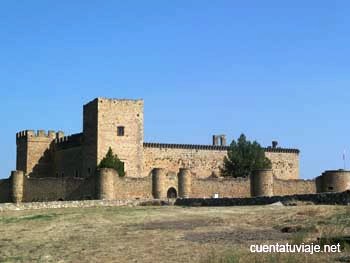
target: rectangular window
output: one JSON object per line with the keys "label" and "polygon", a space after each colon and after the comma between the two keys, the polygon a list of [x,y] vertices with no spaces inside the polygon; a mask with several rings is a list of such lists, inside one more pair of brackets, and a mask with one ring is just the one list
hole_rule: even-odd
{"label": "rectangular window", "polygon": [[124,126],[118,126],[117,129],[117,135],[120,136],[124,136],[125,129]]}

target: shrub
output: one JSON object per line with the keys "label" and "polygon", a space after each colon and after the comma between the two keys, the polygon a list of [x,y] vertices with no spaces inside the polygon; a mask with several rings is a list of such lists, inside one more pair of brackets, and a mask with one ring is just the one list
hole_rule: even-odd
{"label": "shrub", "polygon": [[101,160],[99,166],[98,164],[98,168],[110,168],[115,169],[120,177],[124,177],[125,175],[124,167],[124,163],[120,160],[116,154],[114,154],[110,146],[109,149],[105,157]]}

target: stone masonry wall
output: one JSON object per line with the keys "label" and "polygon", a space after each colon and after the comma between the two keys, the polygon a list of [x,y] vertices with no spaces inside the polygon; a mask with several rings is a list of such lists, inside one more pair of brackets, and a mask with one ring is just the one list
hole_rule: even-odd
{"label": "stone masonry wall", "polygon": [[98,110],[98,106],[97,99],[96,99],[88,103],[83,106],[83,136],[82,155],[83,159],[82,170],[82,174],[89,176],[93,175],[96,168],[98,164],[97,161],[97,129],[98,115],[97,117]]}
{"label": "stone masonry wall", "polygon": [[293,151],[289,152],[290,151],[283,151],[279,152],[277,151],[273,151],[273,149],[267,149],[265,152],[265,156],[270,159],[271,163],[272,161],[272,166],[273,174],[276,178],[285,179],[298,179],[299,177],[299,154]]}
{"label": "stone masonry wall", "polygon": [[[98,105],[97,110],[98,110],[97,135],[97,164],[105,156],[110,146],[113,150],[124,163],[126,176],[133,177],[140,177],[142,173],[143,147],[144,126],[143,125],[143,100],[119,100],[98,98],[97,101]],[[124,127],[124,135],[119,137],[117,133],[118,127]]]}
{"label": "stone masonry wall", "polygon": [[209,198],[214,196],[214,194],[218,194],[219,197],[250,197],[250,183],[249,179],[231,178],[208,178],[204,179],[200,178],[192,179],[192,183],[190,197],[193,198],[197,198],[201,197],[205,198]]}
{"label": "stone masonry wall", "polygon": [[[227,147],[218,147],[195,145],[180,145],[152,144],[149,143],[144,145],[143,152],[144,157],[143,176],[148,176],[154,167],[165,168],[171,171],[177,172],[179,168],[189,168],[191,171],[194,177],[201,178],[209,177],[214,171],[219,173],[220,168],[223,164],[224,157],[227,156]],[[270,159],[272,163],[272,170],[275,177],[282,179],[299,179],[299,157],[298,152],[291,150],[265,148],[265,156]]]}
{"label": "stone masonry wall", "polygon": [[174,205],[185,206],[237,206],[260,205],[266,205],[273,204],[279,202],[287,205],[295,203],[298,201],[303,202],[312,203],[320,205],[350,205],[350,191],[344,191],[346,192],[335,193],[331,193],[305,194],[301,194],[281,196],[267,196],[248,198],[199,198],[177,199]]}
{"label": "stone masonry wall", "polygon": [[114,183],[114,187],[115,199],[127,199],[132,198],[147,199],[151,199],[152,197],[152,188],[151,177],[140,178],[116,177],[116,179]]}
{"label": "stone masonry wall", "polygon": [[315,180],[297,180],[293,179],[289,180],[283,180],[274,178],[273,187],[274,191],[274,195],[285,195],[306,194],[311,194],[316,193],[316,185]]}
{"label": "stone masonry wall", "polygon": [[80,146],[78,147],[73,147],[65,149],[56,150],[55,152],[54,159],[54,172],[53,176],[60,177],[84,177],[88,172],[87,170],[83,175],[82,162],[83,164],[82,155],[82,147]]}
{"label": "stone masonry wall", "polygon": [[27,174],[33,177],[46,176],[52,173],[52,155],[50,149],[51,144],[55,138],[55,132],[51,132],[47,133],[42,130],[37,131],[37,133],[31,130],[27,130],[16,134],[17,156],[16,169],[24,171]]}
{"label": "stone masonry wall", "polygon": [[10,179],[4,179],[0,180],[0,203],[9,202],[10,202]]}
{"label": "stone masonry wall", "polygon": [[[0,212],[11,211],[25,210],[42,209],[69,208],[79,208],[102,207],[108,207],[131,206],[137,206],[147,204],[147,200],[124,199],[122,200],[95,200],[73,201],[55,201],[41,202],[19,203],[8,203],[0,204]],[[164,201],[162,201],[166,204],[171,204]]]}
{"label": "stone masonry wall", "polygon": [[170,171],[177,173],[180,168],[189,168],[191,171],[194,177],[198,177],[203,178],[209,177],[213,171],[219,172],[219,167],[222,166],[223,160],[226,155],[226,151],[218,150],[191,149],[177,148],[153,147],[143,147],[144,155],[144,159],[143,176],[147,176],[151,173],[152,169],[156,167],[160,168],[164,168]]}
{"label": "stone masonry wall", "polygon": [[65,178],[26,178],[24,182],[24,202],[45,201],[70,200],[91,199],[95,199],[96,192],[95,187],[96,187],[95,176],[87,179],[77,178],[71,178],[67,177]]}

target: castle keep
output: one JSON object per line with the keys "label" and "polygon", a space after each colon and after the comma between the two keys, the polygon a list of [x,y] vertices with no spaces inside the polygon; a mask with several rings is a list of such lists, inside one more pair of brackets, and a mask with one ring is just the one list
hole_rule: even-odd
{"label": "castle keep", "polygon": [[[16,134],[17,155],[16,168],[9,179],[0,180],[0,202],[26,201],[100,199],[184,197],[210,197],[214,195],[233,197],[245,197],[253,195],[277,195],[304,193],[315,193],[321,191],[336,191],[350,188],[348,172],[333,171],[324,174],[316,180],[299,180],[299,149],[279,148],[276,141],[271,146],[264,148],[265,154],[272,162],[272,169],[255,173],[248,179],[220,178],[220,168],[227,153],[226,139],[225,135],[213,136],[212,145],[174,144],[144,142],[144,125],[143,100],[126,100],[97,98],[83,106],[83,132],[67,136],[61,131],[38,131],[26,130]],[[124,164],[126,174],[124,178],[119,177],[114,170],[104,169],[97,171],[98,164],[108,151],[110,146]]]}

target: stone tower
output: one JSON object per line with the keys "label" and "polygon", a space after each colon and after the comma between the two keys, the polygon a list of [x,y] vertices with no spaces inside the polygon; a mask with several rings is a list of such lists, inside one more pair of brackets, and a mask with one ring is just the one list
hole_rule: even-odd
{"label": "stone tower", "polygon": [[91,175],[95,170],[97,165],[106,154],[110,146],[124,164],[126,176],[137,177],[142,176],[143,154],[143,140],[144,136],[143,119],[143,100],[126,100],[114,99],[98,98],[84,105],[83,128],[84,139],[83,148],[83,158],[84,162],[83,167],[84,173]]}
{"label": "stone tower", "polygon": [[16,136],[17,153],[16,156],[16,170],[21,170],[26,174],[32,177],[46,176],[52,173],[52,156],[50,150],[50,146],[53,141],[56,137],[56,133],[53,131],[46,132],[42,130],[38,130],[36,133],[32,130],[28,130],[17,133]]}

